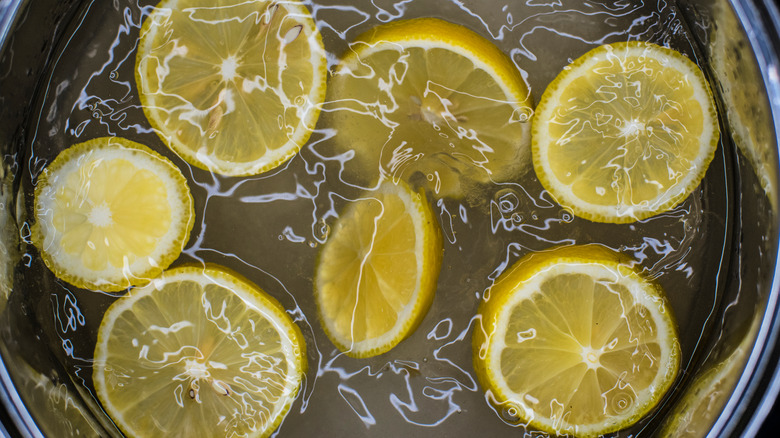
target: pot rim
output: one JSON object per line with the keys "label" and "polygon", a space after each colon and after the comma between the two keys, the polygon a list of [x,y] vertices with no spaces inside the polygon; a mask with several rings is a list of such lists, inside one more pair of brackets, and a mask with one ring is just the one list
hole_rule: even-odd
{"label": "pot rim", "polygon": [[[708,435],[725,437],[732,436],[741,429],[740,436],[756,436],[774,405],[780,392],[780,364],[777,359],[780,355],[780,261],[776,244],[774,269],[771,288],[754,343],[741,376]],[[746,34],[758,62],[758,66],[766,88],[775,134],[776,145],[780,146],[780,11],[772,0],[760,2],[752,0],[729,0],[740,23],[750,23],[751,31]],[[778,242],[778,230],[780,222],[775,221],[774,242]],[[778,164],[773,171],[778,175]]]}

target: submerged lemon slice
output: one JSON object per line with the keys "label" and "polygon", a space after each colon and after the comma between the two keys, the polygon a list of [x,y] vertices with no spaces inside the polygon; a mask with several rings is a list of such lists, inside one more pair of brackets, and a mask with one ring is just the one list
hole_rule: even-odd
{"label": "submerged lemon slice", "polygon": [[431,18],[421,18],[381,25],[359,37],[335,69],[329,91],[327,111],[322,115],[337,132],[336,141],[339,152],[355,154],[346,167],[349,177],[363,184],[372,184],[380,175],[409,178],[419,172],[429,181],[429,187],[440,196],[462,196],[471,183],[502,182],[517,177],[529,161],[531,96],[519,70],[495,45],[464,27]]}
{"label": "submerged lemon slice", "polygon": [[296,154],[314,129],[325,93],[326,63],[321,37],[310,14],[298,0],[275,1],[265,0],[228,0],[219,2],[199,0],[163,0],[151,13],[143,25],[137,57],[136,79],[144,110],[150,122],[165,143],[190,163],[201,168],[232,176],[257,174],[272,169]]}
{"label": "submerged lemon slice", "polygon": [[300,331],[278,302],[254,285],[221,267],[184,266],[170,270],[147,286],[135,289],[112,304],[101,321],[95,353],[93,380],[98,397],[108,413],[125,434],[135,437],[179,436],[192,438],[222,436],[267,437],[278,427],[296,397],[306,368],[304,340]]}
{"label": "submerged lemon slice", "polygon": [[441,262],[442,243],[438,227],[423,192],[416,193],[403,183],[395,184],[387,181],[377,190],[354,202],[339,219],[319,257],[315,278],[316,301],[325,332],[338,348],[353,357],[369,357],[386,352],[410,335],[423,319],[433,299]]}
{"label": "submerged lemon slice", "polygon": [[40,251],[44,262],[58,277],[78,287],[108,291],[120,291],[130,286],[146,284],[177,258],[187,241],[194,222],[193,201],[185,179],[173,163],[145,146],[120,138],[99,138],[72,146],[59,154],[39,177],[35,191],[36,222],[31,238]]}
{"label": "submerged lemon slice", "polygon": [[679,365],[680,348],[671,312],[659,288],[642,278],[616,254],[600,247],[585,246],[563,248],[528,255],[503,274],[489,290],[479,310],[481,321],[473,334],[474,363],[478,379],[505,415],[550,433],[580,436],[596,436],[618,430],[633,424],[657,404],[674,381]]}
{"label": "submerged lemon slice", "polygon": [[602,46],[585,54],[561,72],[543,94],[533,120],[533,161],[536,172],[542,183],[562,205],[571,208],[574,214],[598,222],[626,223],[646,218],[675,207],[697,187],[714,155],[719,139],[719,132],[714,103],[704,75],[692,61],[673,50],[642,42],[629,42]]}

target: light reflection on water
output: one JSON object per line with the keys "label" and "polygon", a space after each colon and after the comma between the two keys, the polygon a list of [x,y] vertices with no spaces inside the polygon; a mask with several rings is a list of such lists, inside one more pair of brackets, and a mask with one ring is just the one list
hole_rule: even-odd
{"label": "light reflection on water", "polygon": [[[115,134],[146,144],[170,158],[185,173],[194,196],[197,221],[181,260],[215,262],[237,270],[278,299],[304,332],[310,369],[299,398],[281,428],[280,436],[308,436],[327,427],[336,436],[392,436],[436,433],[479,434],[514,433],[505,413],[494,412],[473,374],[471,336],[482,291],[522,255],[562,244],[597,242],[634,256],[643,271],[666,287],[680,324],[684,357],[691,358],[707,314],[717,301],[708,279],[718,268],[706,265],[702,253],[721,244],[719,177],[671,211],[630,225],[594,224],[575,217],[555,203],[534,177],[483,187],[468,200],[437,199],[432,206],[442,228],[445,249],[437,293],[428,315],[414,334],[384,356],[355,360],[336,350],[320,328],[311,290],[317,253],[345,205],[359,198],[361,189],[340,177],[350,154],[332,155],[323,152],[336,133],[327,126],[319,126],[299,154],[278,168],[256,177],[225,178],[190,166],[163,146],[144,117],[135,88],[134,65],[139,28],[152,7],[146,2],[121,0],[111,3],[93,0],[54,65],[46,91],[39,101],[40,111],[27,164],[27,186],[59,150],[90,138]],[[323,35],[329,66],[334,66],[352,38],[375,25],[405,18],[436,16],[460,23],[491,39],[520,67],[536,101],[561,68],[590,48],[607,42],[637,40],[667,44],[684,51],[690,46],[674,11],[664,2],[637,1],[587,2],[569,0],[510,2],[474,0],[422,1],[373,0],[350,6],[337,0],[305,1]],[[30,275],[45,271],[47,311],[39,318],[60,358],[79,383],[90,363],[100,316],[115,296],[79,290],[53,279],[37,258],[27,269]]]}

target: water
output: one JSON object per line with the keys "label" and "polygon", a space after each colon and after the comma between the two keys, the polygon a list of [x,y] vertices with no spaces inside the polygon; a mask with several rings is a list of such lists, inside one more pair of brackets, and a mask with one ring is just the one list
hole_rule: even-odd
{"label": "water", "polygon": [[[187,177],[195,202],[196,224],[179,262],[208,261],[232,268],[259,285],[297,316],[308,346],[309,372],[298,399],[279,431],[284,436],[378,436],[453,436],[523,434],[488,405],[472,371],[471,333],[480,296],[494,279],[524,254],[567,243],[598,243],[635,257],[646,275],[664,287],[679,324],[683,356],[681,376],[685,376],[712,322],[710,316],[719,302],[719,274],[728,261],[730,155],[720,148],[701,187],[675,209],[632,225],[597,224],[577,218],[556,204],[530,171],[522,180],[483,188],[472,200],[432,199],[444,235],[444,256],[435,300],[419,329],[387,354],[368,359],[351,359],[335,349],[320,328],[311,291],[315,259],[340,211],[360,190],[337,178],[338,162],[321,153],[320,146],[329,137],[321,125],[298,155],[272,172],[249,178],[224,178],[193,167],[168,150],[152,130],[143,113],[134,80],[134,63],[139,27],[151,4],[129,0],[86,2],[61,41],[26,128],[29,133],[20,192],[22,224],[31,213],[32,180],[64,147],[101,136],[121,136],[147,145],[171,159]],[[376,0],[344,5],[343,1],[306,2],[322,33],[331,67],[354,37],[380,23],[429,15],[465,25],[495,42],[525,73],[535,102],[548,84],[573,58],[602,43],[640,39],[670,46],[697,59],[678,12],[664,2],[622,1],[593,3],[576,1]],[[26,245],[15,288],[28,291],[24,301],[40,327],[40,337],[47,343],[103,426],[111,427],[92,399],[91,362],[98,327],[104,311],[118,295],[81,290],[58,280],[45,268],[32,245]],[[652,416],[618,436],[649,435],[653,429]]]}

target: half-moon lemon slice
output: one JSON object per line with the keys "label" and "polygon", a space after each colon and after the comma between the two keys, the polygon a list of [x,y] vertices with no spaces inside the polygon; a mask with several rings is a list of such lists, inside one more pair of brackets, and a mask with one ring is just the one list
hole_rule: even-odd
{"label": "half-moon lemon slice", "polygon": [[379,189],[350,204],[336,224],[319,257],[315,278],[315,295],[319,313],[325,332],[339,349],[354,357],[368,357],[387,352],[413,332],[425,316],[433,300],[442,256],[441,238],[438,225],[422,191],[414,192],[404,183],[385,182]]}

